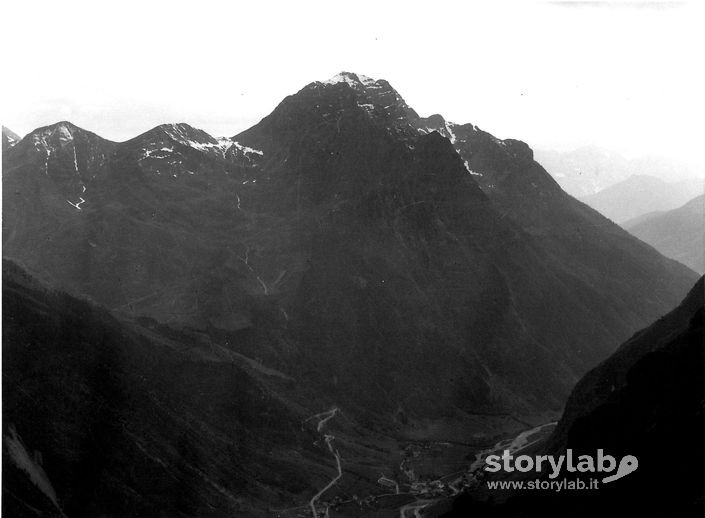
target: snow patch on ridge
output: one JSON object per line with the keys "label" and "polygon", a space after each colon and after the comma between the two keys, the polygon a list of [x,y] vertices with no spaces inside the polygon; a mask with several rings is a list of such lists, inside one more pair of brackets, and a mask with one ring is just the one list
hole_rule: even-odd
{"label": "snow patch on ridge", "polygon": [[[167,158],[169,153],[171,153],[174,151],[173,148],[165,147],[160,148],[162,149],[143,149],[143,156],[138,159],[139,162],[148,158],[156,158],[158,159]],[[155,155],[155,153],[168,153],[164,156]]]}
{"label": "snow patch on ridge", "polygon": [[483,176],[483,174],[481,173],[476,172],[471,169],[470,170],[469,164],[467,160],[465,160],[464,163],[464,165],[466,169],[471,175],[478,176]]}
{"label": "snow patch on ridge", "polygon": [[219,145],[225,154],[235,143],[234,141],[229,138],[225,137],[217,137],[216,139]]}
{"label": "snow patch on ridge", "polygon": [[[163,130],[170,138],[179,143],[205,153],[215,153],[221,157],[225,158],[227,152],[233,147],[245,155],[252,154],[263,156],[263,152],[259,150],[243,145],[229,138],[224,137],[214,138],[202,130],[198,130],[187,125],[181,123],[164,125]],[[173,152],[173,148],[162,148],[162,151]],[[154,157],[157,158],[165,158],[163,157]]]}
{"label": "snow patch on ridge", "polygon": [[56,131],[58,135],[58,136],[61,141],[69,141],[73,140],[73,136],[70,130],[69,130],[65,124],[60,124]]}
{"label": "snow patch on ridge", "polygon": [[447,135],[453,145],[455,145],[455,144],[457,140],[452,128],[454,124],[447,121],[445,121],[445,129],[447,133]]}
{"label": "snow patch on ridge", "polygon": [[252,148],[241,144],[235,141],[231,141],[233,146],[234,146],[239,150],[246,154],[256,154],[262,156],[263,156],[263,151]]}
{"label": "snow patch on ridge", "polygon": [[[203,151],[207,151],[215,148],[220,149],[220,144],[214,139],[204,132],[190,128],[183,124],[168,124],[163,127],[166,134],[175,141],[181,144]],[[202,140],[193,140],[191,133],[202,133],[205,138]]]}
{"label": "snow patch on ridge", "polygon": [[348,72],[342,72],[329,79],[321,82],[322,84],[331,85],[341,83],[347,83],[350,87],[365,86],[377,86],[377,81],[367,76]]}
{"label": "snow patch on ridge", "polygon": [[255,154],[263,157],[263,151],[249,147],[231,139],[226,137],[218,137],[217,140],[220,148],[224,155],[229,149],[234,148],[239,151],[246,155],[251,154]]}

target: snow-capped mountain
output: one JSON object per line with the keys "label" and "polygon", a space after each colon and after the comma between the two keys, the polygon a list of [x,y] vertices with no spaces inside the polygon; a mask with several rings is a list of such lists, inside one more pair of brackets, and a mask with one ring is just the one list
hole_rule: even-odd
{"label": "snow-capped mountain", "polygon": [[125,143],[123,147],[132,149],[135,153],[141,169],[157,175],[169,174],[173,177],[198,174],[200,160],[222,161],[234,166],[256,166],[262,156],[261,151],[243,146],[231,139],[224,137],[215,138],[204,131],[183,123],[161,125]]}
{"label": "snow-capped mountain", "polygon": [[[471,124],[450,124],[440,114],[422,119],[387,82],[344,72],[328,81],[313,82],[284,100],[262,122],[230,139],[218,139],[184,123],[162,125],[123,143],[111,143],[66,122],[34,131],[10,150],[5,159],[7,177],[5,250],[31,268],[51,272],[67,286],[90,295],[110,308],[163,320],[235,330],[255,325],[254,300],[269,299],[278,324],[292,330],[343,384],[396,356],[399,348],[411,347],[399,372],[413,372],[416,360],[427,356],[427,326],[434,325],[456,367],[472,374],[459,384],[479,396],[462,406],[544,407],[557,404],[576,376],[647,319],[657,316],[690,282],[692,273],[673,264],[565,194],[533,158],[532,150],[519,140],[500,140]],[[402,321],[384,305],[389,296],[406,316],[417,315],[418,328],[407,346],[400,343]],[[388,334],[367,336],[363,306],[348,306],[356,300],[377,314],[387,314]],[[530,362],[551,373],[540,391],[531,383]],[[649,279],[650,289],[639,314],[619,301],[637,299]],[[545,326],[542,314],[572,314],[561,325]],[[559,330],[563,324],[579,337],[568,350]],[[609,306],[612,324],[596,328],[592,323]],[[508,365],[513,365],[512,379],[494,375]],[[405,402],[403,380],[391,391]],[[512,308],[503,319],[483,317]],[[439,369],[447,368],[440,356],[433,359]],[[543,308],[541,315],[533,313],[538,300]],[[321,350],[315,344],[339,343]],[[575,271],[583,272],[577,289]],[[51,219],[37,215],[51,209]]]}

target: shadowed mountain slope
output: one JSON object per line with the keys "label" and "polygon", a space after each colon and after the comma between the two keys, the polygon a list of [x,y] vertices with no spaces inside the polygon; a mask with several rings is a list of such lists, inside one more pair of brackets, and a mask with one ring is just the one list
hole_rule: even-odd
{"label": "shadowed mountain slope", "polygon": [[[311,414],[293,398],[286,400],[279,395],[294,382],[277,371],[244,360],[193,333],[181,332],[144,321],[144,325],[115,318],[103,309],[44,286],[12,263],[3,261],[3,516],[26,516],[268,516],[267,507],[309,499],[328,476],[330,461],[325,447],[313,445],[320,435],[303,420]],[[297,398],[315,408],[323,403],[314,394]]]}

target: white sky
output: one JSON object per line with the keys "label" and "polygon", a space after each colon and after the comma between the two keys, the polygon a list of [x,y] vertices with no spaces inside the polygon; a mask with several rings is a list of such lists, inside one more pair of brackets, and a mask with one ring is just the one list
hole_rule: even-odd
{"label": "white sky", "polygon": [[472,122],[501,138],[520,138],[536,148],[565,149],[592,143],[630,155],[655,154],[705,165],[702,151],[705,83],[702,71],[705,39],[703,2],[556,2],[332,1],[130,1],[110,2],[88,1],[4,0],[2,6],[3,59],[0,116],[2,124],[23,135],[33,128],[65,119],[113,140],[125,140],[161,123],[184,121],[215,135],[233,135],[264,118],[283,98],[314,80],[323,80],[344,69],[389,81],[421,116],[439,112],[454,122]]}

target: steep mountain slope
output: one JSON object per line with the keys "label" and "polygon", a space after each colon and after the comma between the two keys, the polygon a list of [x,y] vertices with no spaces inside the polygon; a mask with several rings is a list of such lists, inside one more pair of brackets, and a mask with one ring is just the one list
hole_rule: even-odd
{"label": "steep mountain slope", "polygon": [[[75,292],[84,293],[113,310],[204,330],[219,343],[229,344],[329,396],[354,416],[412,433],[445,433],[445,428],[426,428],[429,422],[463,423],[475,414],[534,413],[560,407],[576,379],[634,331],[675,304],[693,280],[694,273],[659,254],[565,193],[534,160],[526,143],[501,141],[471,125],[455,126],[438,117],[421,119],[388,83],[345,72],[327,82],[314,82],[286,99],[260,123],[232,139],[219,140],[186,125],[164,125],[120,145],[88,138],[88,133],[63,123],[28,135],[5,156],[4,254]],[[91,141],[91,152],[84,151],[80,139]],[[74,141],[60,138],[68,130]]]}
{"label": "steep mountain slope", "polygon": [[[346,191],[358,189],[379,197],[374,191],[389,178],[384,165],[373,162],[379,154],[379,142],[392,138],[405,144],[410,151],[416,151],[420,133],[432,137],[435,130],[448,137],[452,144],[464,143],[468,151],[466,163],[456,171],[468,181],[480,180],[480,185],[495,203],[489,204],[494,215],[484,220],[480,214],[481,200],[461,211],[468,218],[459,228],[441,219],[459,188],[451,184],[452,191],[429,208],[459,240],[460,247],[464,236],[474,236],[473,247],[465,254],[472,264],[501,271],[499,279],[483,275],[479,281],[471,277],[463,281],[467,288],[463,295],[470,301],[478,284],[490,294],[509,293],[509,299],[483,301],[478,305],[485,311],[504,306],[511,300],[512,310],[523,316],[532,315],[522,322],[533,356],[536,347],[549,349],[569,363],[577,358],[575,348],[570,354],[573,360],[552,345],[562,342],[559,322],[554,327],[540,324],[536,301],[554,317],[563,312],[547,294],[559,292],[562,300],[574,298],[566,284],[576,287],[575,272],[585,268],[586,252],[595,254],[598,245],[605,261],[613,267],[594,271],[590,283],[604,284],[608,294],[607,281],[623,286],[630,263],[635,266],[652,260],[654,268],[665,267],[666,263],[620,229],[566,196],[540,167],[531,160],[531,152],[525,144],[514,141],[501,142],[469,125],[462,128],[450,127],[439,117],[434,120],[421,120],[383,80],[377,82],[350,74],[342,74],[333,85],[313,83],[294,96],[288,98],[269,116],[258,125],[234,138],[265,151],[265,157],[284,157],[291,164],[305,164],[289,178],[289,185],[284,184],[285,172],[276,175],[285,193],[296,193],[300,200],[321,204],[323,194],[346,203]],[[510,352],[506,344],[509,337],[501,335],[488,315],[478,321],[469,341],[474,344],[479,339],[495,350],[481,353],[486,358],[500,351],[506,351],[500,371],[505,369]],[[372,132],[363,128],[362,122],[385,123],[383,130],[366,151],[361,136]],[[521,257],[526,264],[508,264],[509,258],[500,256],[499,250],[477,250],[486,243],[502,244],[515,248],[506,255],[516,258]],[[419,202],[418,198],[405,198],[403,190],[396,186],[389,190],[397,195],[399,206],[405,208]],[[503,241],[501,228],[519,230],[509,219],[524,225],[526,230]],[[389,224],[389,216],[379,209],[377,228],[394,227],[398,217]],[[582,304],[575,302],[575,322],[591,320]],[[530,271],[546,280],[547,291],[539,294]],[[605,317],[616,323],[628,321],[633,315],[613,313]],[[345,156],[346,148],[342,146],[352,140],[351,133],[356,138],[355,155]],[[334,247],[349,246],[350,239],[326,245],[325,253],[330,254]],[[574,222],[582,225],[583,235],[574,236],[576,228],[567,226]],[[339,173],[351,164],[358,177]],[[354,249],[341,252],[341,257],[354,257],[360,252]],[[496,216],[498,207],[503,216],[513,216],[499,223]],[[459,305],[447,292],[445,305]],[[396,233],[407,236],[414,231],[412,226]],[[605,339],[592,335],[591,343],[605,343]],[[516,317],[505,313],[504,327]],[[474,169],[484,171],[483,177],[467,173]],[[576,244],[573,250],[566,242],[571,235]],[[330,317],[320,314],[311,320],[320,321]],[[330,281],[316,283],[330,290]],[[292,125],[291,121],[306,121],[312,119],[310,123]],[[560,224],[552,221],[558,213],[562,216]],[[533,249],[520,251],[522,246],[530,243]],[[528,237],[529,232],[550,235]],[[582,328],[580,334],[590,335],[592,331]],[[608,247],[592,238],[596,234]],[[395,253],[387,252],[383,257],[395,257]],[[517,374],[514,378],[523,379],[527,374]],[[408,314],[417,314],[412,308],[407,308]],[[514,335],[514,344],[523,338]],[[605,305],[613,305],[614,301],[605,300]],[[366,169],[374,173],[363,177]],[[616,265],[625,265],[625,269],[615,269]],[[389,200],[386,208],[395,209]],[[657,281],[662,289],[671,289]],[[334,128],[333,136],[326,126]],[[585,241],[593,241],[586,248]],[[600,296],[593,292],[588,297]]]}
{"label": "steep mountain slope", "polygon": [[643,241],[651,245],[664,255],[677,260],[694,270],[701,273],[705,272],[705,194],[693,199],[678,209],[654,214],[645,220],[628,222],[623,225],[626,230]]}
{"label": "steep mountain slope", "polygon": [[647,213],[655,211],[665,211],[675,209],[694,197],[703,194],[703,179],[684,180],[673,182],[667,182],[658,178],[644,175],[636,175],[599,192],[582,198],[584,202],[615,222],[622,223]]}
{"label": "steep mountain slope", "polygon": [[[445,121],[439,114],[428,118],[415,120],[413,124],[423,132],[435,130],[448,137],[464,161],[465,167],[492,201],[502,218],[510,219],[524,230],[544,253],[544,261],[552,271],[570,278],[571,289],[582,291],[585,301],[605,297],[596,306],[621,306],[614,298],[634,289],[632,284],[638,277],[642,283],[658,283],[657,291],[670,291],[669,283],[658,274],[646,273],[673,267],[665,265],[662,258],[651,253],[646,246],[598,213],[566,194],[548,174],[533,158],[532,150],[523,142],[509,139],[501,141],[471,124],[459,125]],[[633,320],[634,315],[623,311],[618,315],[613,312],[600,314],[601,321],[611,320],[613,325]],[[666,309],[658,310],[655,306],[649,310],[650,318],[656,318]],[[640,297],[651,298],[644,292]]]}
{"label": "steep mountain slope", "polygon": [[[517,491],[494,494],[494,503],[484,494],[466,495],[455,502],[453,510],[443,516],[513,517],[552,516],[661,516],[700,517],[705,511],[705,414],[702,407],[705,396],[705,288],[702,277],[677,308],[624,343],[614,355],[588,373],[578,384],[568,400],[564,415],[542,451],[526,452],[531,455],[546,453],[558,456],[571,449],[575,458],[583,454],[594,455],[599,448],[619,459],[625,455],[635,455],[638,460],[638,469],[620,480],[602,484],[597,490],[567,491]],[[563,472],[569,479],[595,479],[595,473],[569,473]]]}

